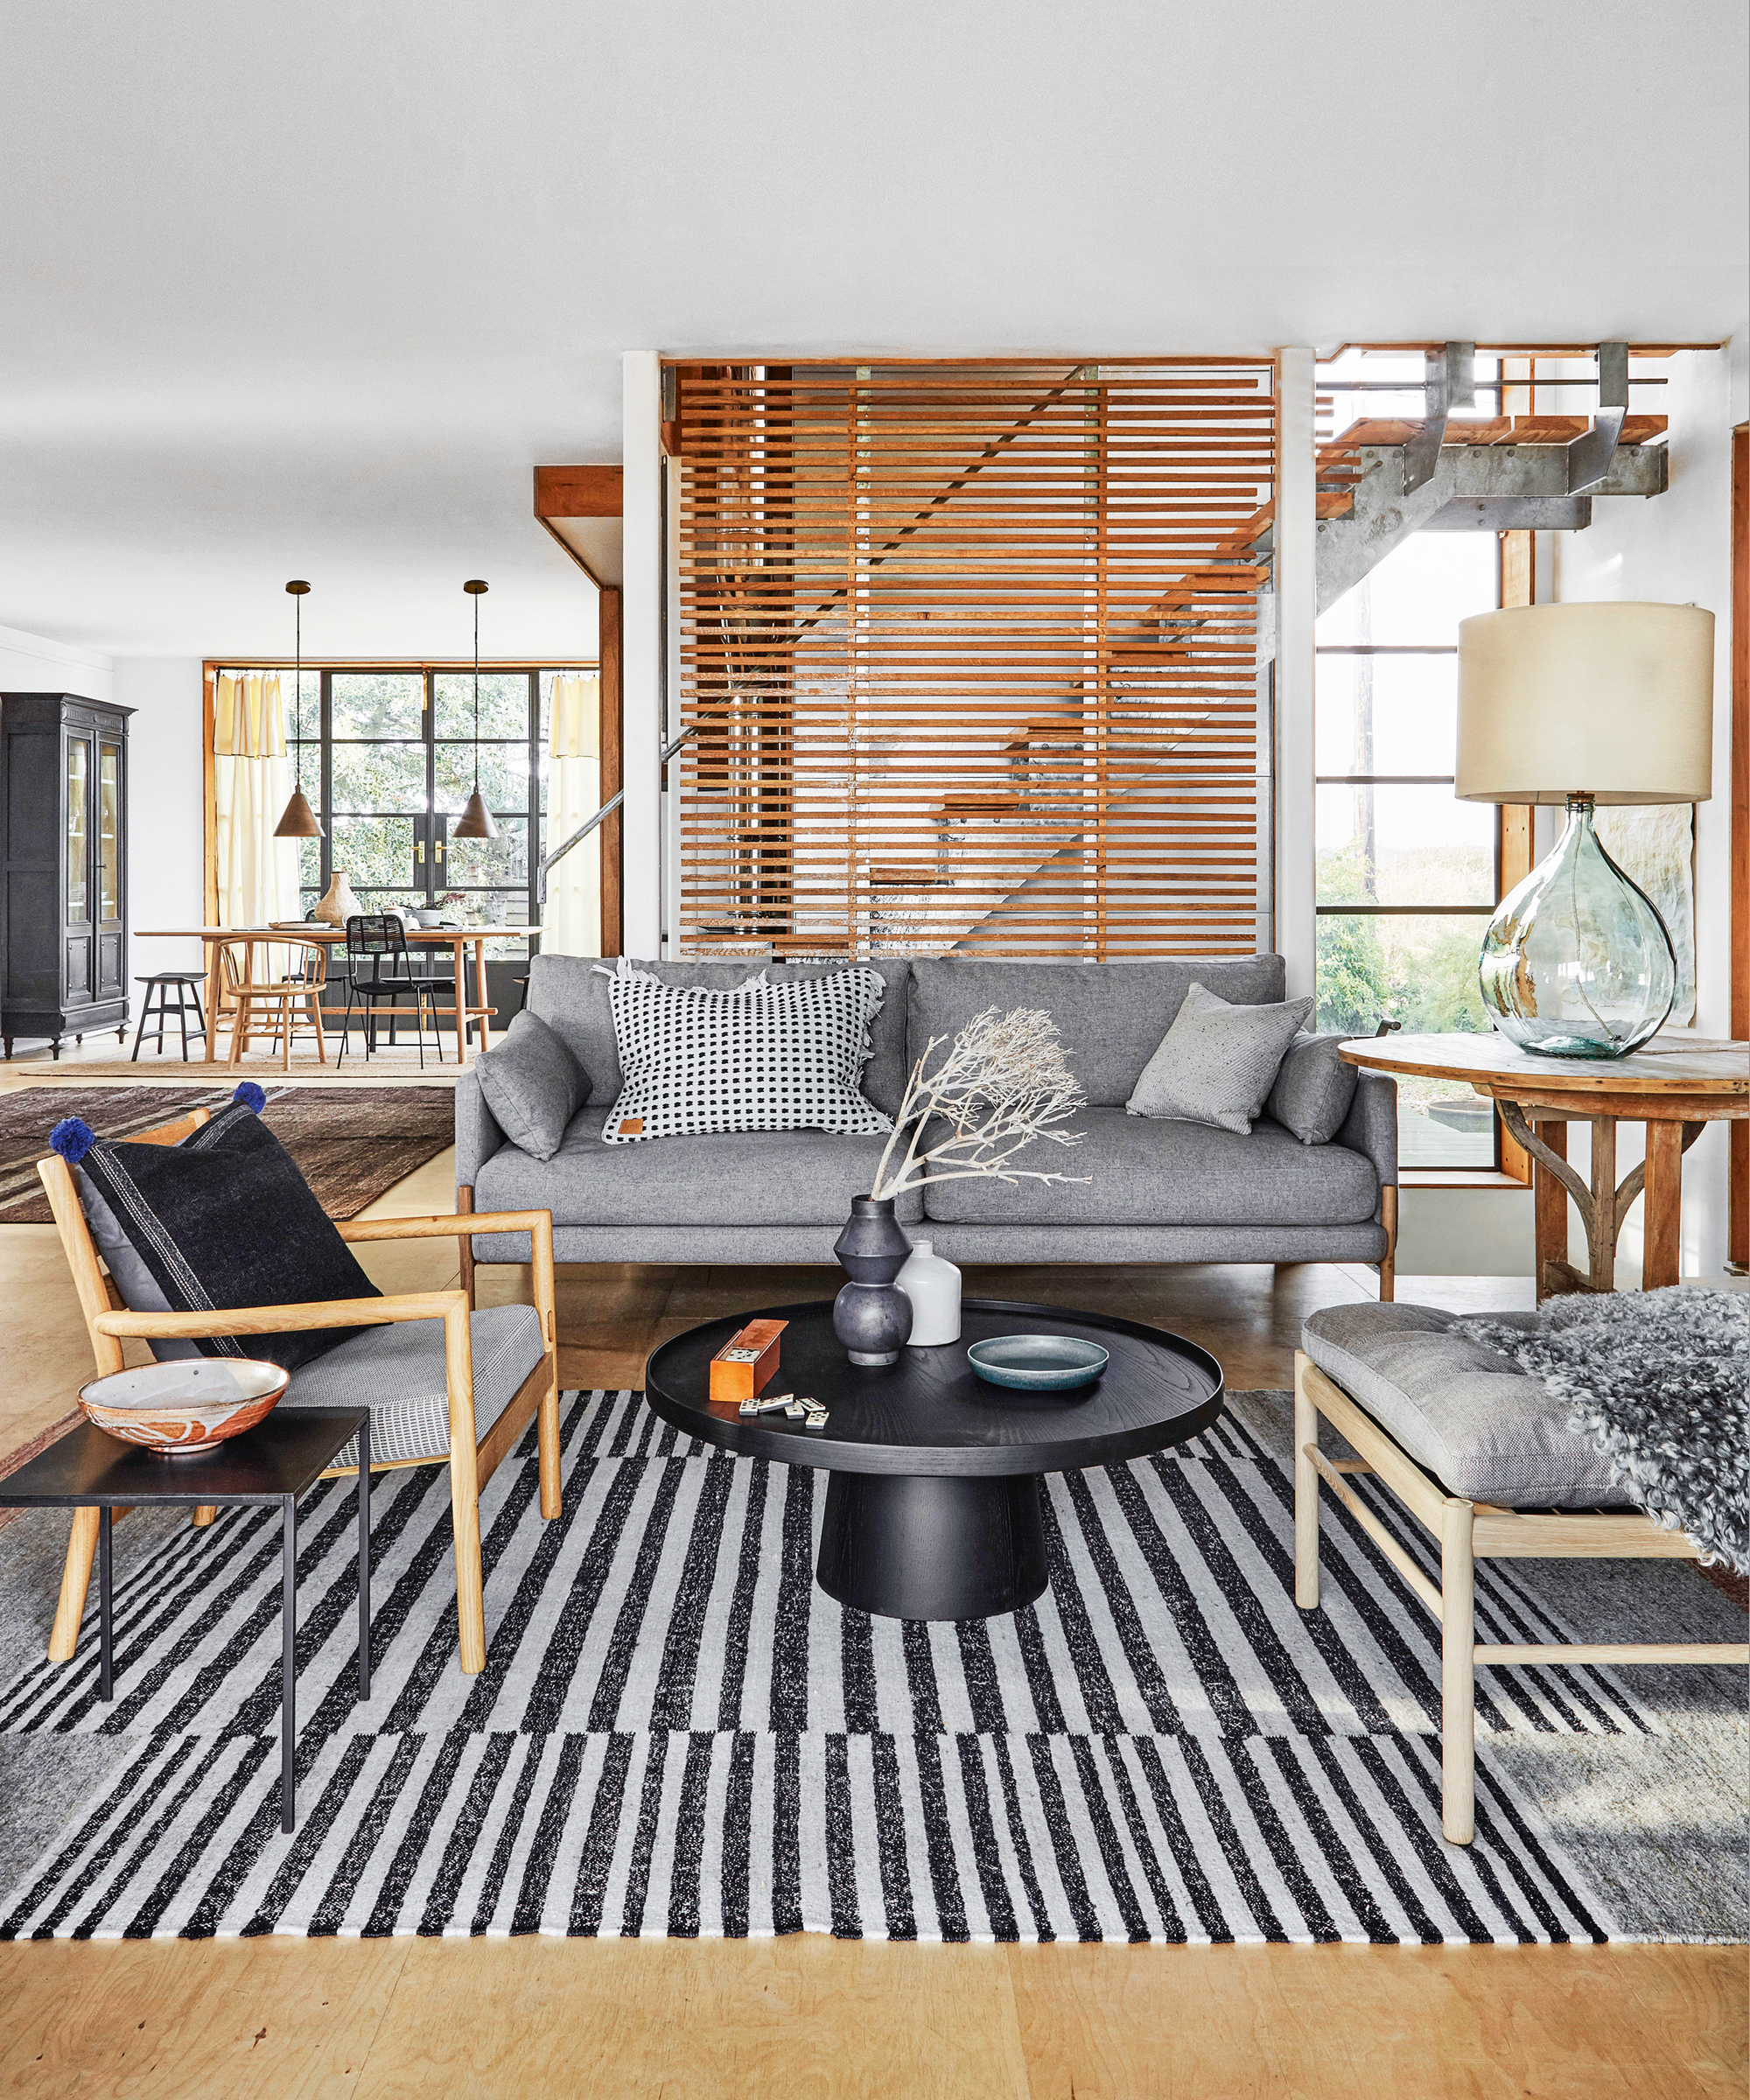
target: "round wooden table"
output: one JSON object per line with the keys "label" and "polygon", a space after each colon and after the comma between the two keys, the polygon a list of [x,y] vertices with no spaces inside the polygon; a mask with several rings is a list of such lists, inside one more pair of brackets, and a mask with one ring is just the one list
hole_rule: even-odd
{"label": "round wooden table", "polygon": [[[651,1356],[645,1399],[660,1418],[689,1434],[735,1453],[827,1470],[830,1475],[816,1572],[822,1588],[842,1603],[879,1615],[912,1619],[972,1620],[1015,1611],[1040,1595],[1049,1578],[1040,1507],[1042,1474],[1125,1461],[1195,1436],[1222,1412],[1223,1376],[1214,1357],[1182,1338],[1134,1322],[1040,1305],[973,1300],[963,1305],[962,1340],[939,1348],[906,1349],[892,1367],[854,1368],[832,1331],[830,1301],[788,1306],[712,1321],[666,1342]],[[974,1376],[964,1352],[974,1340],[1023,1331],[1092,1339],[1111,1353],[1099,1381],[1064,1394],[1026,1393],[992,1387]],[[830,1419],[819,1432],[780,1414],[747,1418],[707,1399],[710,1358],[752,1319],[784,1320],[779,1370],[766,1390],[824,1402]]]}
{"label": "round wooden table", "polygon": [[[1346,1042],[1339,1054],[1350,1064],[1382,1072],[1465,1081],[1494,1102],[1503,1125],[1534,1161],[1537,1298],[1573,1291],[1607,1292],[1614,1288],[1617,1238],[1628,1209],[1645,1187],[1642,1288],[1659,1288],[1679,1281],[1682,1156],[1709,1122],[1750,1116],[1750,1045],[1665,1034],[1624,1059],[1551,1058],[1522,1052],[1500,1033],[1390,1035]],[[1619,1184],[1616,1178],[1616,1126],[1623,1119],[1646,1124],[1646,1157]],[[1566,1161],[1566,1124],[1578,1119],[1592,1125],[1590,1180],[1585,1180]],[[1584,1273],[1568,1262],[1566,1200],[1572,1196],[1587,1233],[1588,1268]]]}

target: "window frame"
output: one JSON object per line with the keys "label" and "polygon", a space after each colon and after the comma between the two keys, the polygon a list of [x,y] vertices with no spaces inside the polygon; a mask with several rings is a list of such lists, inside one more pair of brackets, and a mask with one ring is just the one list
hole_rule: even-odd
{"label": "window frame", "polygon": [[[1492,829],[1492,897],[1483,903],[1394,905],[1362,902],[1320,903],[1316,895],[1319,842],[1314,819],[1315,892],[1313,902],[1315,925],[1324,918],[1475,917],[1480,912],[1493,913],[1504,893],[1504,810],[1497,805]],[[1315,640],[1315,719],[1317,708],[1316,665],[1322,657],[1437,656],[1457,658],[1458,644],[1352,643],[1320,644]],[[1328,774],[1318,771],[1315,754],[1313,780],[1315,804],[1319,788],[1329,786],[1445,786],[1455,788],[1456,774]],[[1482,1175],[1499,1177],[1507,1172],[1501,1119],[1497,1113],[1491,1118],[1491,1158],[1488,1166],[1473,1164],[1407,1169],[1411,1175],[1426,1175],[1436,1182],[1448,1178]],[[1499,610],[1503,599],[1503,536],[1494,534],[1494,607]]]}

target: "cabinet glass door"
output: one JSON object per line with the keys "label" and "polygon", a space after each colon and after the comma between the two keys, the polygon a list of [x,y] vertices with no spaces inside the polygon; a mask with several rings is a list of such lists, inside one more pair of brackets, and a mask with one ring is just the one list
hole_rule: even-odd
{"label": "cabinet glass door", "polygon": [[119,996],[123,990],[123,960],[122,937],[122,750],[118,742],[99,739],[96,806],[96,850],[98,925],[97,994],[106,998]]}
{"label": "cabinet glass door", "polygon": [[70,737],[66,744],[66,914],[68,922],[85,923],[89,920],[89,827],[88,817],[90,746],[84,738]]}

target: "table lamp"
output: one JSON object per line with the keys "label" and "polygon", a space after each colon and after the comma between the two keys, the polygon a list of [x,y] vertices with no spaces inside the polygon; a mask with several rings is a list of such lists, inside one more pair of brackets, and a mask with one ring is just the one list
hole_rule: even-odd
{"label": "table lamp", "polygon": [[1714,615],[1692,606],[1651,603],[1589,603],[1504,609],[1460,623],[1456,792],[1460,800],[1566,805],[1566,825],[1554,850],[1499,906],[1486,933],[1478,969],[1482,997],[1500,1031],[1527,1051],[1563,1057],[1609,1058],[1627,1055],[1655,1034],[1671,1010],[1677,971],[1670,935],[1654,904],[1607,855],[1593,830],[1595,806],[1695,802],[1711,796]]}

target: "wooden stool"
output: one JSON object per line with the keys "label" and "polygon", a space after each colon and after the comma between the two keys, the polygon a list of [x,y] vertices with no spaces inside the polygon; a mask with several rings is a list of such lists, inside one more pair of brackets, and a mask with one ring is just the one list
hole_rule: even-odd
{"label": "wooden stool", "polygon": [[[153,994],[158,994],[156,1044],[161,1056],[165,1022],[172,1017],[179,1021],[183,1060],[187,1062],[190,1034],[186,1018],[191,1008],[185,1001],[185,992],[192,994],[193,1012],[198,1025],[192,1032],[197,1040],[206,1036],[205,1018],[200,1002],[200,989],[205,981],[204,972],[194,970],[172,970],[136,978],[148,987],[130,1061],[137,1061],[147,1020],[154,1016]],[[178,991],[174,1005],[168,1001],[167,991],[172,986]]]}

